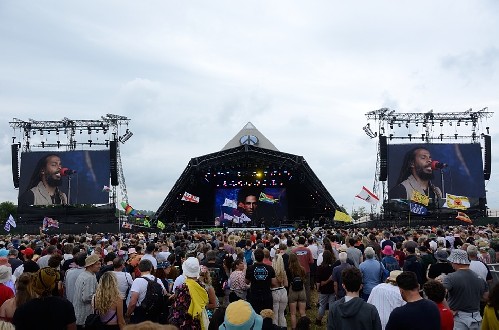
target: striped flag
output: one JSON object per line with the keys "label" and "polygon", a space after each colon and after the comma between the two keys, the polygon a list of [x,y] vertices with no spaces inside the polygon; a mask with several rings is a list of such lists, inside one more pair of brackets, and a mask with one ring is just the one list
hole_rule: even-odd
{"label": "striped flag", "polygon": [[352,222],[353,220],[349,215],[345,213],[338,210],[335,211],[334,220],[344,222]]}
{"label": "striped flag", "polygon": [[265,202],[266,203],[273,204],[278,202],[278,199],[276,199],[272,196],[261,192],[259,197],[259,201]]}
{"label": "striped flag", "polygon": [[190,202],[195,203],[199,203],[200,199],[198,196],[195,196],[187,192],[184,192],[184,194],[181,199],[181,200]]}
{"label": "striped flag", "polygon": [[5,231],[10,232],[11,227],[9,222],[6,222],[4,228]]}
{"label": "striped flag", "polygon": [[365,201],[373,205],[378,203],[379,202],[379,198],[373,193],[370,191],[364,186],[363,185],[361,192],[354,197],[356,197]]}
{"label": "striped flag", "polygon": [[15,220],[11,214],[9,214],[9,216],[7,220],[7,223],[11,224],[9,225],[11,226],[15,228],[16,228],[17,225],[16,224]]}
{"label": "striped flag", "polygon": [[123,222],[122,224],[122,228],[126,229],[130,229],[132,228],[132,224],[131,224],[127,222]]}
{"label": "striped flag", "polygon": [[157,229],[158,227],[161,231],[162,230],[165,228],[165,224],[159,220],[157,222]]}

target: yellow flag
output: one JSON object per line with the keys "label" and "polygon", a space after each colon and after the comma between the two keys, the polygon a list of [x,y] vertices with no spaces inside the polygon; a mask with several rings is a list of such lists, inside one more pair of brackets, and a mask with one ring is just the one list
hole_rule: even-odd
{"label": "yellow flag", "polygon": [[446,205],[448,208],[465,210],[469,208],[470,206],[470,202],[467,196],[459,196],[448,194],[446,194]]}
{"label": "yellow flag", "polygon": [[338,210],[336,210],[334,218],[334,220],[338,221],[347,222],[352,222],[353,220],[349,215],[345,213]]}

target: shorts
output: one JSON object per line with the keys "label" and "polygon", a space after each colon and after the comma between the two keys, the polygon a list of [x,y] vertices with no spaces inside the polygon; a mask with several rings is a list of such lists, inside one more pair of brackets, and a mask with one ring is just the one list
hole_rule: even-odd
{"label": "shorts", "polygon": [[305,288],[300,291],[293,291],[293,289],[291,287],[289,290],[288,299],[288,303],[292,303],[301,302],[306,303],[307,298],[306,297],[306,293]]}

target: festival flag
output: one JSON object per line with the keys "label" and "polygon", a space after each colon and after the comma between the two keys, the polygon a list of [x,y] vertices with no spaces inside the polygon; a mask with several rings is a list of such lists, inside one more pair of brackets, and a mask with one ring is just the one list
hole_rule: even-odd
{"label": "festival flag", "polygon": [[446,201],[445,206],[452,209],[457,209],[464,210],[469,208],[470,206],[470,202],[467,196],[459,196],[453,195],[446,193]]}
{"label": "festival flag", "polygon": [[132,229],[132,224],[131,224],[127,222],[123,222],[122,224],[122,228],[127,229]]}
{"label": "festival flag", "polygon": [[230,200],[232,199],[225,198],[224,204],[222,206],[230,207],[236,209],[237,207],[237,202],[234,200]]}
{"label": "festival flag", "polygon": [[107,193],[111,192],[111,188],[105,185],[104,184],[102,191],[103,192],[109,192]]}
{"label": "festival flag", "polygon": [[144,226],[150,228],[151,226],[150,222],[146,219],[144,219],[143,224]]}
{"label": "festival flag", "polygon": [[410,203],[410,210],[411,212],[416,214],[423,215],[427,214],[427,209],[423,206],[419,204],[414,203]]}
{"label": "festival flag", "polygon": [[187,192],[184,192],[184,194],[181,199],[181,200],[190,202],[195,203],[199,203],[199,199],[200,200],[198,196],[195,196]]}
{"label": "festival flag", "polygon": [[223,219],[227,220],[232,221],[234,217],[226,213],[223,214]]}
{"label": "festival flag", "polygon": [[250,218],[245,214],[243,212],[239,218],[240,218],[240,223],[245,222],[250,222],[251,220],[251,218]]}
{"label": "festival flag", "polygon": [[278,200],[280,199],[275,199],[272,195],[266,194],[262,192],[261,192],[259,197],[259,201],[260,201],[271,204],[278,203]]}
{"label": "festival flag", "polygon": [[361,192],[354,197],[356,197],[365,201],[373,205],[378,203],[379,202],[379,198],[373,193],[370,191],[364,186],[363,185]]}
{"label": "festival flag", "polygon": [[5,231],[10,232],[11,227],[9,222],[6,222],[4,228]]}
{"label": "festival flag", "polygon": [[421,204],[425,206],[428,206],[429,202],[429,197],[415,190],[413,190],[411,197],[411,201],[413,201],[419,204]]}
{"label": "festival flag", "polygon": [[456,219],[458,219],[458,220],[472,224],[472,220],[470,219],[468,215],[463,212],[458,212],[457,217],[456,215]]}
{"label": "festival flag", "polygon": [[335,211],[334,220],[344,222],[352,222],[353,220],[349,215],[345,213],[338,210]]}
{"label": "festival flag", "polygon": [[165,229],[165,224],[159,220],[157,222],[157,228],[159,228],[161,230]]}
{"label": "festival flag", "polygon": [[17,225],[16,224],[15,220],[11,214],[9,214],[9,216],[7,220],[7,223],[11,224],[9,225],[11,226],[15,228],[16,228]]}
{"label": "festival flag", "polygon": [[135,215],[136,212],[134,208],[126,202],[122,202],[121,205],[124,209],[125,211],[125,215]]}
{"label": "festival flag", "polygon": [[53,219],[45,216],[42,222],[42,230],[45,231],[52,227],[55,228],[59,228],[59,224],[58,220]]}

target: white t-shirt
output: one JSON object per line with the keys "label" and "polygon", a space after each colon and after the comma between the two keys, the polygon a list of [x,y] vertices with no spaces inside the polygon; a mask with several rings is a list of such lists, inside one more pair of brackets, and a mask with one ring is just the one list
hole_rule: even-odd
{"label": "white t-shirt", "polygon": [[[137,302],[137,306],[140,306],[146,295],[148,282],[145,278],[138,277],[133,281],[130,292],[135,292],[139,293],[139,297]],[[166,291],[163,284],[161,280],[157,278],[156,281],[160,284],[164,291],[165,293]],[[142,276],[148,278],[152,280],[154,280],[154,276],[150,274]]]}
{"label": "white t-shirt", "polygon": [[154,257],[153,255],[149,254],[144,254],[146,255],[142,256],[141,260],[150,260],[152,264],[154,269],[157,269],[157,261]]}
{"label": "white t-shirt", "polygon": [[312,254],[313,259],[317,260],[318,258],[318,246],[316,244],[312,244],[308,246],[308,247]]}
{"label": "white t-shirt", "polygon": [[485,282],[487,277],[488,271],[487,267],[480,261],[475,260],[471,260],[469,268],[470,269],[473,271],[481,278],[482,278]]}
{"label": "white t-shirt", "polygon": [[125,296],[128,289],[128,288],[132,286],[133,280],[130,274],[126,272],[118,271],[120,272],[114,271],[113,272],[117,279],[118,287],[120,294],[123,299],[127,299],[129,298]]}

